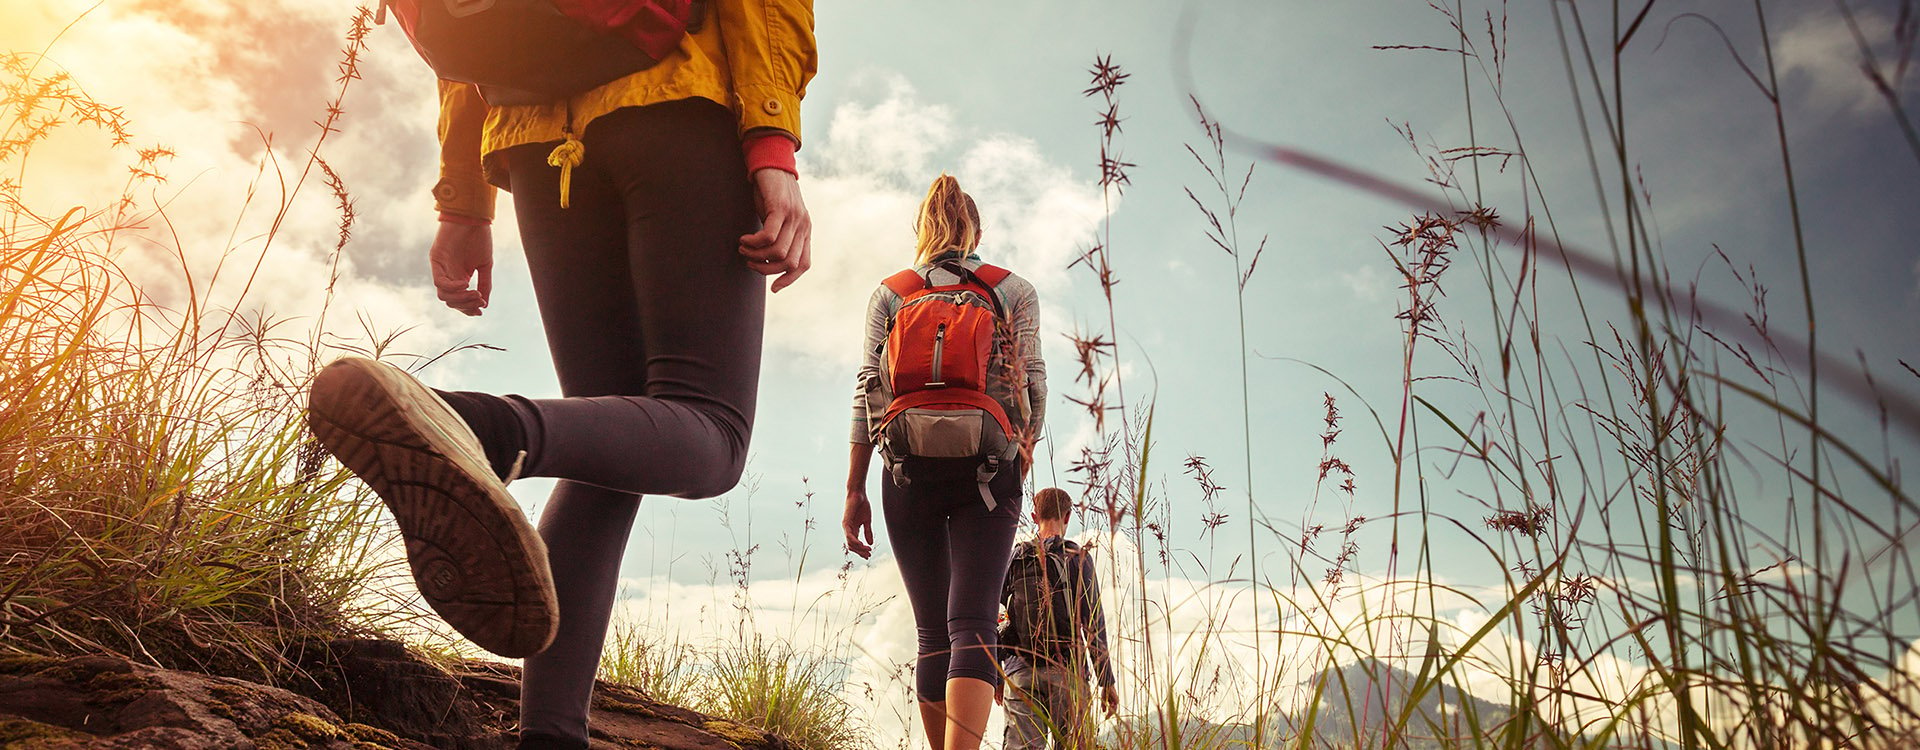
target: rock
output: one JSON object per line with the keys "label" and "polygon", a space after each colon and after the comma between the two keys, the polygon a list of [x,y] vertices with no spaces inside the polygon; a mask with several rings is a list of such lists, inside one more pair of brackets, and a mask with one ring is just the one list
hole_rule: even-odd
{"label": "rock", "polygon": [[[442,670],[394,641],[342,639],[319,644],[306,653],[302,666],[315,677],[316,696],[350,720],[372,725],[448,750],[510,750],[519,710],[519,667],[468,659]],[[788,742],[760,730],[652,700],[635,689],[602,681],[597,684],[590,720],[592,749],[643,747],[679,750],[795,750]]]}
{"label": "rock", "polygon": [[313,644],[304,649],[296,660],[311,679],[293,688],[330,706],[348,721],[379,727],[396,735],[447,750],[494,750],[512,747],[498,736],[517,719],[517,709],[508,715],[487,711],[469,692],[462,680],[407,650],[404,645],[394,641],[366,639],[342,639]]}
{"label": "rock", "polygon": [[[381,746],[360,742],[331,710],[316,701],[282,690],[233,679],[141,666],[116,657],[86,656],[70,658],[8,657],[0,661],[0,748],[7,750],[65,750],[69,748],[147,748],[158,750],[365,750]],[[428,747],[411,743],[385,747],[403,750]]]}
{"label": "rock", "polygon": [[[486,661],[464,661],[442,669],[393,640],[343,639],[310,644],[294,654],[307,676],[282,689],[225,677],[149,667],[111,656],[72,657],[0,656],[0,750],[68,750],[77,748],[179,750],[511,750],[519,700],[519,669]],[[751,727],[658,702],[631,688],[599,682],[591,716],[593,750],[640,747],[674,750],[796,750],[790,743]]]}

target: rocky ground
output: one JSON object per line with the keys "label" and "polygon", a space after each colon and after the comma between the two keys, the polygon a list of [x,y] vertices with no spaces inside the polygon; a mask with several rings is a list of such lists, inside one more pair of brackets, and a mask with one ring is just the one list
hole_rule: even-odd
{"label": "rocky ground", "polygon": [[[397,642],[378,640],[337,640],[313,646],[297,656],[311,678],[284,689],[236,679],[142,666],[114,656],[87,656],[59,659],[36,656],[0,656],[0,750],[62,750],[84,748],[175,750],[506,750],[514,747],[510,732],[517,714],[518,668],[472,660],[448,670],[422,659]],[[666,748],[674,750],[795,750],[790,744],[756,729],[654,701],[634,690],[601,682],[592,714],[593,748]]]}

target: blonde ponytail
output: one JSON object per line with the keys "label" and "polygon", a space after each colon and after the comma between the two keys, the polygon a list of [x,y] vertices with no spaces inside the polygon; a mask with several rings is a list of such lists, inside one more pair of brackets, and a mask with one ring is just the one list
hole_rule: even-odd
{"label": "blonde ponytail", "polygon": [[978,211],[973,199],[961,190],[957,179],[944,173],[933,181],[921,206],[916,224],[916,242],[915,265],[923,264],[948,251],[958,250],[964,254],[977,248],[980,236],[980,221]]}

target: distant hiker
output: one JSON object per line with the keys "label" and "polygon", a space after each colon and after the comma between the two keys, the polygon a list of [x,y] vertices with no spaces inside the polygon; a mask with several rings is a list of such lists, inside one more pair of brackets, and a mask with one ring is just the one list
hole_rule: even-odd
{"label": "distant hiker", "polygon": [[[380,17],[394,16],[439,76],[441,172],[433,191],[440,222],[429,255],[439,300],[468,316],[490,305],[495,188],[508,189],[563,399],[430,390],[398,368],[356,357],[330,363],[311,384],[308,421],[323,445],[381,496],[396,517],[421,595],[449,624],[478,645],[505,656],[524,657],[519,748],[587,748],[589,700],[616,591],[621,560],[642,493],[701,499],[727,492],[740,477],[755,413],[768,276],[775,292],[794,282],[810,266],[810,220],[795,177],[801,99],[817,65],[811,0],[512,0],[456,3],[433,0],[381,0]],[[522,476],[559,478],[535,534],[504,483]]]}
{"label": "distant hiker", "polygon": [[1103,710],[1110,716],[1116,711],[1119,700],[1109,654],[1106,628],[1093,561],[1087,550],[1064,536],[1073,505],[1069,494],[1058,488],[1046,488],[1035,494],[1031,516],[1038,527],[1037,539],[1021,542],[1015,549],[1002,596],[1009,613],[1001,648],[1008,686],[1001,698],[1008,712],[1004,750],[1045,750],[1050,736],[1056,749],[1079,750],[1092,747],[1087,664],[1091,660]]}
{"label": "distant hiker", "polygon": [[942,175],[933,182],[919,211],[914,267],[889,277],[872,295],[867,320],[863,363],[857,379],[847,499],[843,524],[848,549],[864,558],[872,553],[872,514],[866,487],[872,455],[877,444],[887,467],[880,480],[885,524],[919,630],[915,688],[924,729],[933,750],[975,750],[981,743],[1000,673],[994,660],[996,608],[1018,524],[1026,455],[1042,424],[1046,394],[1045,369],[1040,353],[1037,294],[1028,282],[1004,269],[984,263],[976,252],[981,236],[978,209],[954,177]]}

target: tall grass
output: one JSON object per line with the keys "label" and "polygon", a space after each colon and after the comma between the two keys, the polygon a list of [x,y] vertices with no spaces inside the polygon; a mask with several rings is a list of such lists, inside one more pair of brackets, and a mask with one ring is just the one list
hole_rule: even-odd
{"label": "tall grass", "polygon": [[709,691],[702,705],[716,715],[742,720],[764,728],[804,748],[827,750],[865,746],[868,739],[860,716],[841,694],[846,666],[821,652],[799,649],[783,642],[754,637],[715,652]]}
{"label": "tall grass", "polygon": [[[292,673],[295,647],[304,640],[368,633],[373,624],[400,611],[370,594],[368,582],[386,574],[378,552],[389,537],[376,522],[379,505],[324,455],[303,427],[300,393],[320,353],[316,337],[290,335],[289,321],[250,313],[248,292],[215,295],[214,278],[195,278],[186,248],[154,235],[167,216],[139,195],[164,181],[165,148],[141,148],[120,111],[91,99],[82,88],[37,54],[0,56],[0,170],[13,173],[0,187],[0,470],[0,641],[7,648],[56,653],[111,653],[150,663],[273,680]],[[62,129],[95,130],[107,148],[127,155],[131,177],[121,194],[53,216],[38,215],[25,199],[26,166],[37,145]],[[120,263],[129,246],[151,242],[172,255],[170,278],[130,275]],[[346,64],[350,70],[365,28],[363,12],[350,36]],[[144,291],[157,285],[182,291],[164,303]],[[342,245],[352,222],[350,211],[340,221]],[[308,166],[322,164],[316,142]],[[345,207],[344,186],[330,181]]]}
{"label": "tall grass", "polygon": [[[828,572],[808,567],[815,554],[811,541],[819,520],[813,515],[813,492],[806,488],[792,504],[804,519],[798,528],[781,531],[767,548],[757,541],[752,517],[761,477],[750,472],[741,484],[746,501],[737,505],[728,495],[712,501],[722,527],[732,535],[732,548],[705,556],[712,598],[692,614],[672,611],[673,599],[659,606],[655,591],[645,592],[646,610],[624,615],[601,657],[600,678],[636,687],[654,698],[754,726],[811,750],[851,750],[875,746],[873,719],[856,708],[860,696],[872,697],[872,686],[855,685],[852,675],[859,654],[857,633],[885,603],[856,588],[850,559],[833,570],[833,584],[807,597],[807,575]],[[776,550],[784,554],[783,564],[771,578],[758,573],[765,556]],[[650,579],[671,591],[676,565]]]}
{"label": "tall grass", "polygon": [[645,624],[624,622],[615,625],[602,656],[599,678],[636,688],[655,700],[676,705],[686,705],[700,695],[700,653],[694,646],[662,632],[654,622]]}
{"label": "tall grass", "polygon": [[[1212,142],[1253,149],[1262,159],[1411,204],[1379,241],[1400,283],[1401,388],[1391,396],[1338,387],[1367,408],[1392,470],[1390,515],[1363,519],[1345,501],[1332,519],[1309,514],[1293,529],[1246,520],[1259,548],[1286,550],[1286,565],[1246,578],[1214,574],[1198,593],[1169,597],[1150,583],[1180,576],[1166,530],[1189,519],[1210,531],[1220,524],[1207,462],[1189,458],[1200,501],[1131,477],[1153,476],[1152,401],[1105,406],[1096,391],[1117,366],[1105,349],[1081,343],[1083,378],[1097,397],[1080,400],[1097,426],[1135,409],[1148,429],[1100,430],[1108,450],[1090,449],[1078,466],[1092,508],[1124,507],[1135,522],[1108,526],[1115,545],[1144,551],[1118,604],[1138,616],[1116,620],[1128,644],[1128,712],[1104,737],[1117,747],[1908,747],[1920,738],[1915,675],[1906,664],[1917,582],[1904,541],[1915,510],[1894,458],[1920,430],[1906,386],[1820,350],[1799,198],[1763,5],[1750,11],[1761,31],[1755,52],[1742,58],[1773,117],[1797,271],[1796,338],[1773,324],[1765,280],[1724,253],[1718,270],[1745,290],[1737,304],[1701,296],[1674,275],[1652,223],[1660,208],[1639,178],[1627,132],[1622,55],[1640,22],[1624,5],[1552,4],[1581,121],[1605,126],[1588,137],[1598,195],[1590,206],[1544,194],[1523,132],[1507,106],[1505,4],[1469,13],[1462,0],[1430,6],[1458,44],[1394,48],[1402,54],[1455,55],[1463,67],[1462,109],[1471,122],[1505,122],[1497,137],[1469,125],[1466,144],[1427,147],[1410,127],[1403,131],[1436,195],[1290,148],[1200,126]],[[1330,393],[1314,503],[1328,484],[1350,499],[1356,477],[1340,455],[1341,415]],[[1617,262],[1602,261],[1559,232],[1555,212],[1599,215]],[[1252,621],[1279,628],[1249,636],[1208,608],[1218,587],[1253,594],[1262,604]],[[1879,416],[1879,432],[1829,422],[1820,393],[1838,393]],[[1203,644],[1257,641],[1276,666],[1238,664]],[[1103,290],[1124,265],[1107,236],[1092,267]],[[1861,61],[1870,80],[1896,80],[1905,63],[1868,58]],[[1226,672],[1231,697],[1192,689],[1195,676]],[[1199,633],[1173,628],[1189,607],[1203,607]],[[1217,189],[1226,164],[1195,151]],[[1223,212],[1197,200],[1218,244]],[[1488,578],[1493,586],[1451,586],[1435,574],[1443,564],[1450,580]],[[1439,500],[1439,488],[1472,498],[1477,509]],[[1094,90],[1110,89],[1104,57],[1093,75]],[[1784,502],[1756,490],[1761,482],[1789,489]],[[1592,45],[1591,12],[1612,28]],[[1907,122],[1899,97],[1886,99],[1897,123]]]}

